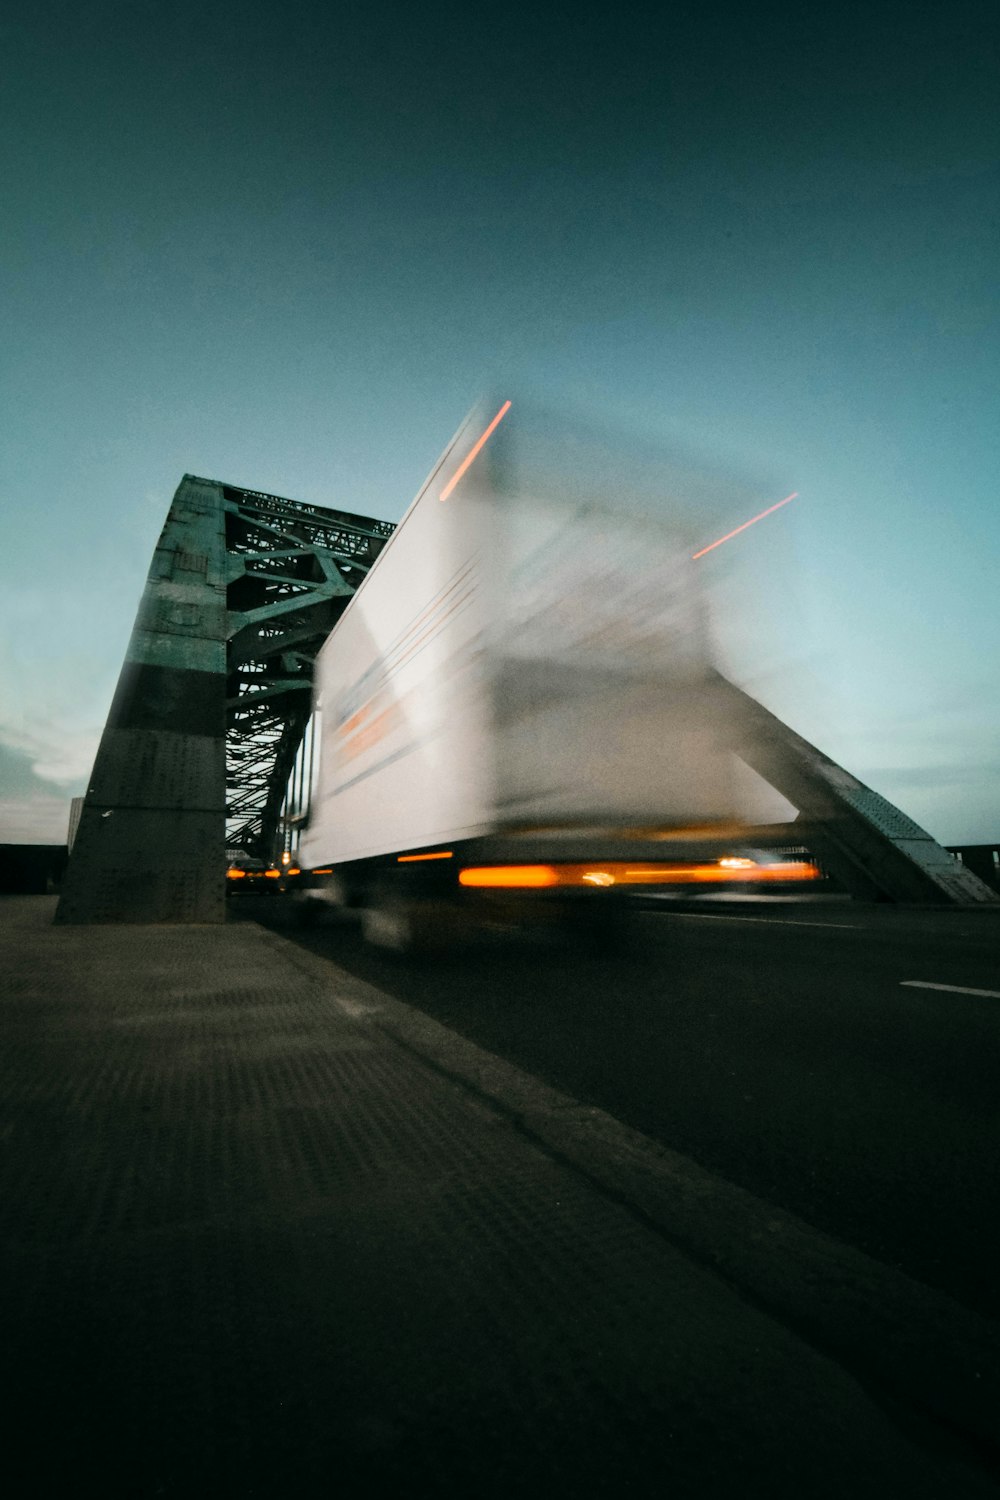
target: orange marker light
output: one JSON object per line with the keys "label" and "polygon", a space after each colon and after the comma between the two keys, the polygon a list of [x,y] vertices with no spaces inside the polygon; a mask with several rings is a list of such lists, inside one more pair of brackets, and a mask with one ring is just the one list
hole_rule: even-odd
{"label": "orange marker light", "polygon": [[507,400],[493,419],[439,496],[440,501],[446,501],[461,478],[471,465],[490,437],[511,407],[511,401]]}
{"label": "orange marker light", "polygon": [[271,878],[278,879],[281,875],[281,871],[277,869],[269,869],[264,872],[266,878]]}
{"label": "orange marker light", "polygon": [[724,536],[692,555],[692,560],[696,560],[720,545],[734,537],[754,524],[788,503],[798,497],[798,492],[794,492],[786,498],[770,507]]}
{"label": "orange marker light", "polygon": [[233,868],[228,870],[227,871],[227,879],[239,879],[246,878],[246,873],[243,869]]}
{"label": "orange marker light", "polygon": [[537,888],[559,884],[559,873],[553,867],[544,865],[525,865],[521,866],[473,867],[461,870],[458,882],[465,887],[514,888]]}
{"label": "orange marker light", "polygon": [[435,860],[449,859],[453,857],[453,851],[445,851],[397,857],[397,863],[430,861]]}

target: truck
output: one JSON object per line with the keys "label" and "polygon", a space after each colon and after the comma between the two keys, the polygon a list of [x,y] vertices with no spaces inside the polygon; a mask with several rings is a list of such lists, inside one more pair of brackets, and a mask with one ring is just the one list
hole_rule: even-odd
{"label": "truck", "polygon": [[715,889],[751,878],[808,879],[816,873],[806,861],[761,860],[751,852],[761,837],[734,768],[712,654],[710,624],[692,558],[690,525],[662,467],[510,400],[479,404],[462,423],[319,653],[314,678],[315,769],[310,811],[298,848],[303,909],[355,913],[370,944],[405,954],[438,949],[479,926],[543,925],[596,946],[617,940],[631,894]]}

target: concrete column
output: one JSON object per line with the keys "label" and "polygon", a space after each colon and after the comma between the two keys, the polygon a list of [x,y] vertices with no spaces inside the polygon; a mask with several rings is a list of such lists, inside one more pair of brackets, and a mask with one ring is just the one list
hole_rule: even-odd
{"label": "concrete column", "polygon": [[86,796],[56,916],[60,923],[129,922],[220,922],[224,920],[225,801],[226,561],[224,504],[221,486],[186,475],[177,491],[157,547]]}

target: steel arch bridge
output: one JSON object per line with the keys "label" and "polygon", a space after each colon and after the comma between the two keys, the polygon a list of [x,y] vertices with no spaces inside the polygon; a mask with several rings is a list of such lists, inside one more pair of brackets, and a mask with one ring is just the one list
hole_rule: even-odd
{"label": "steel arch bridge", "polygon": [[[223,873],[227,854],[273,859],[282,836],[281,815],[289,780],[310,719],[313,664],[318,651],[395,528],[392,523],[186,474],[177,490],[157,545],[82,812],[57,916],[57,921],[220,921],[224,914]],[[301,810],[304,756],[300,758],[297,795]]]}
{"label": "steel arch bridge", "polygon": [[[313,665],[318,651],[396,528],[388,522],[187,475],[176,492],[157,545],[76,832],[56,919],[60,922],[218,922],[225,916],[224,872],[227,853],[273,860],[306,809]],[[997,895],[895,806],[860,782],[733,684],[719,678],[733,751],[798,808],[795,830],[849,892],[870,900],[994,903]]]}

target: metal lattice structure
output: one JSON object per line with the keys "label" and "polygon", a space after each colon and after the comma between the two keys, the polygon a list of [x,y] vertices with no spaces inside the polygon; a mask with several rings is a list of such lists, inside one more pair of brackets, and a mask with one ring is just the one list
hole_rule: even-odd
{"label": "metal lattice structure", "polygon": [[297,752],[302,742],[310,712],[313,661],[351,596],[394,530],[392,523],[307,505],[276,496],[224,485],[228,627],[226,697],[226,849],[231,856],[241,853],[269,860],[276,854],[281,809]]}
{"label": "metal lattice structure", "polygon": [[83,806],[57,915],[57,922],[221,921],[224,917],[224,870],[227,851],[271,860],[279,848],[281,810],[289,777],[310,716],[313,663],[317,652],[394,529],[391,523],[186,475],[176,493],[158,542]]}

